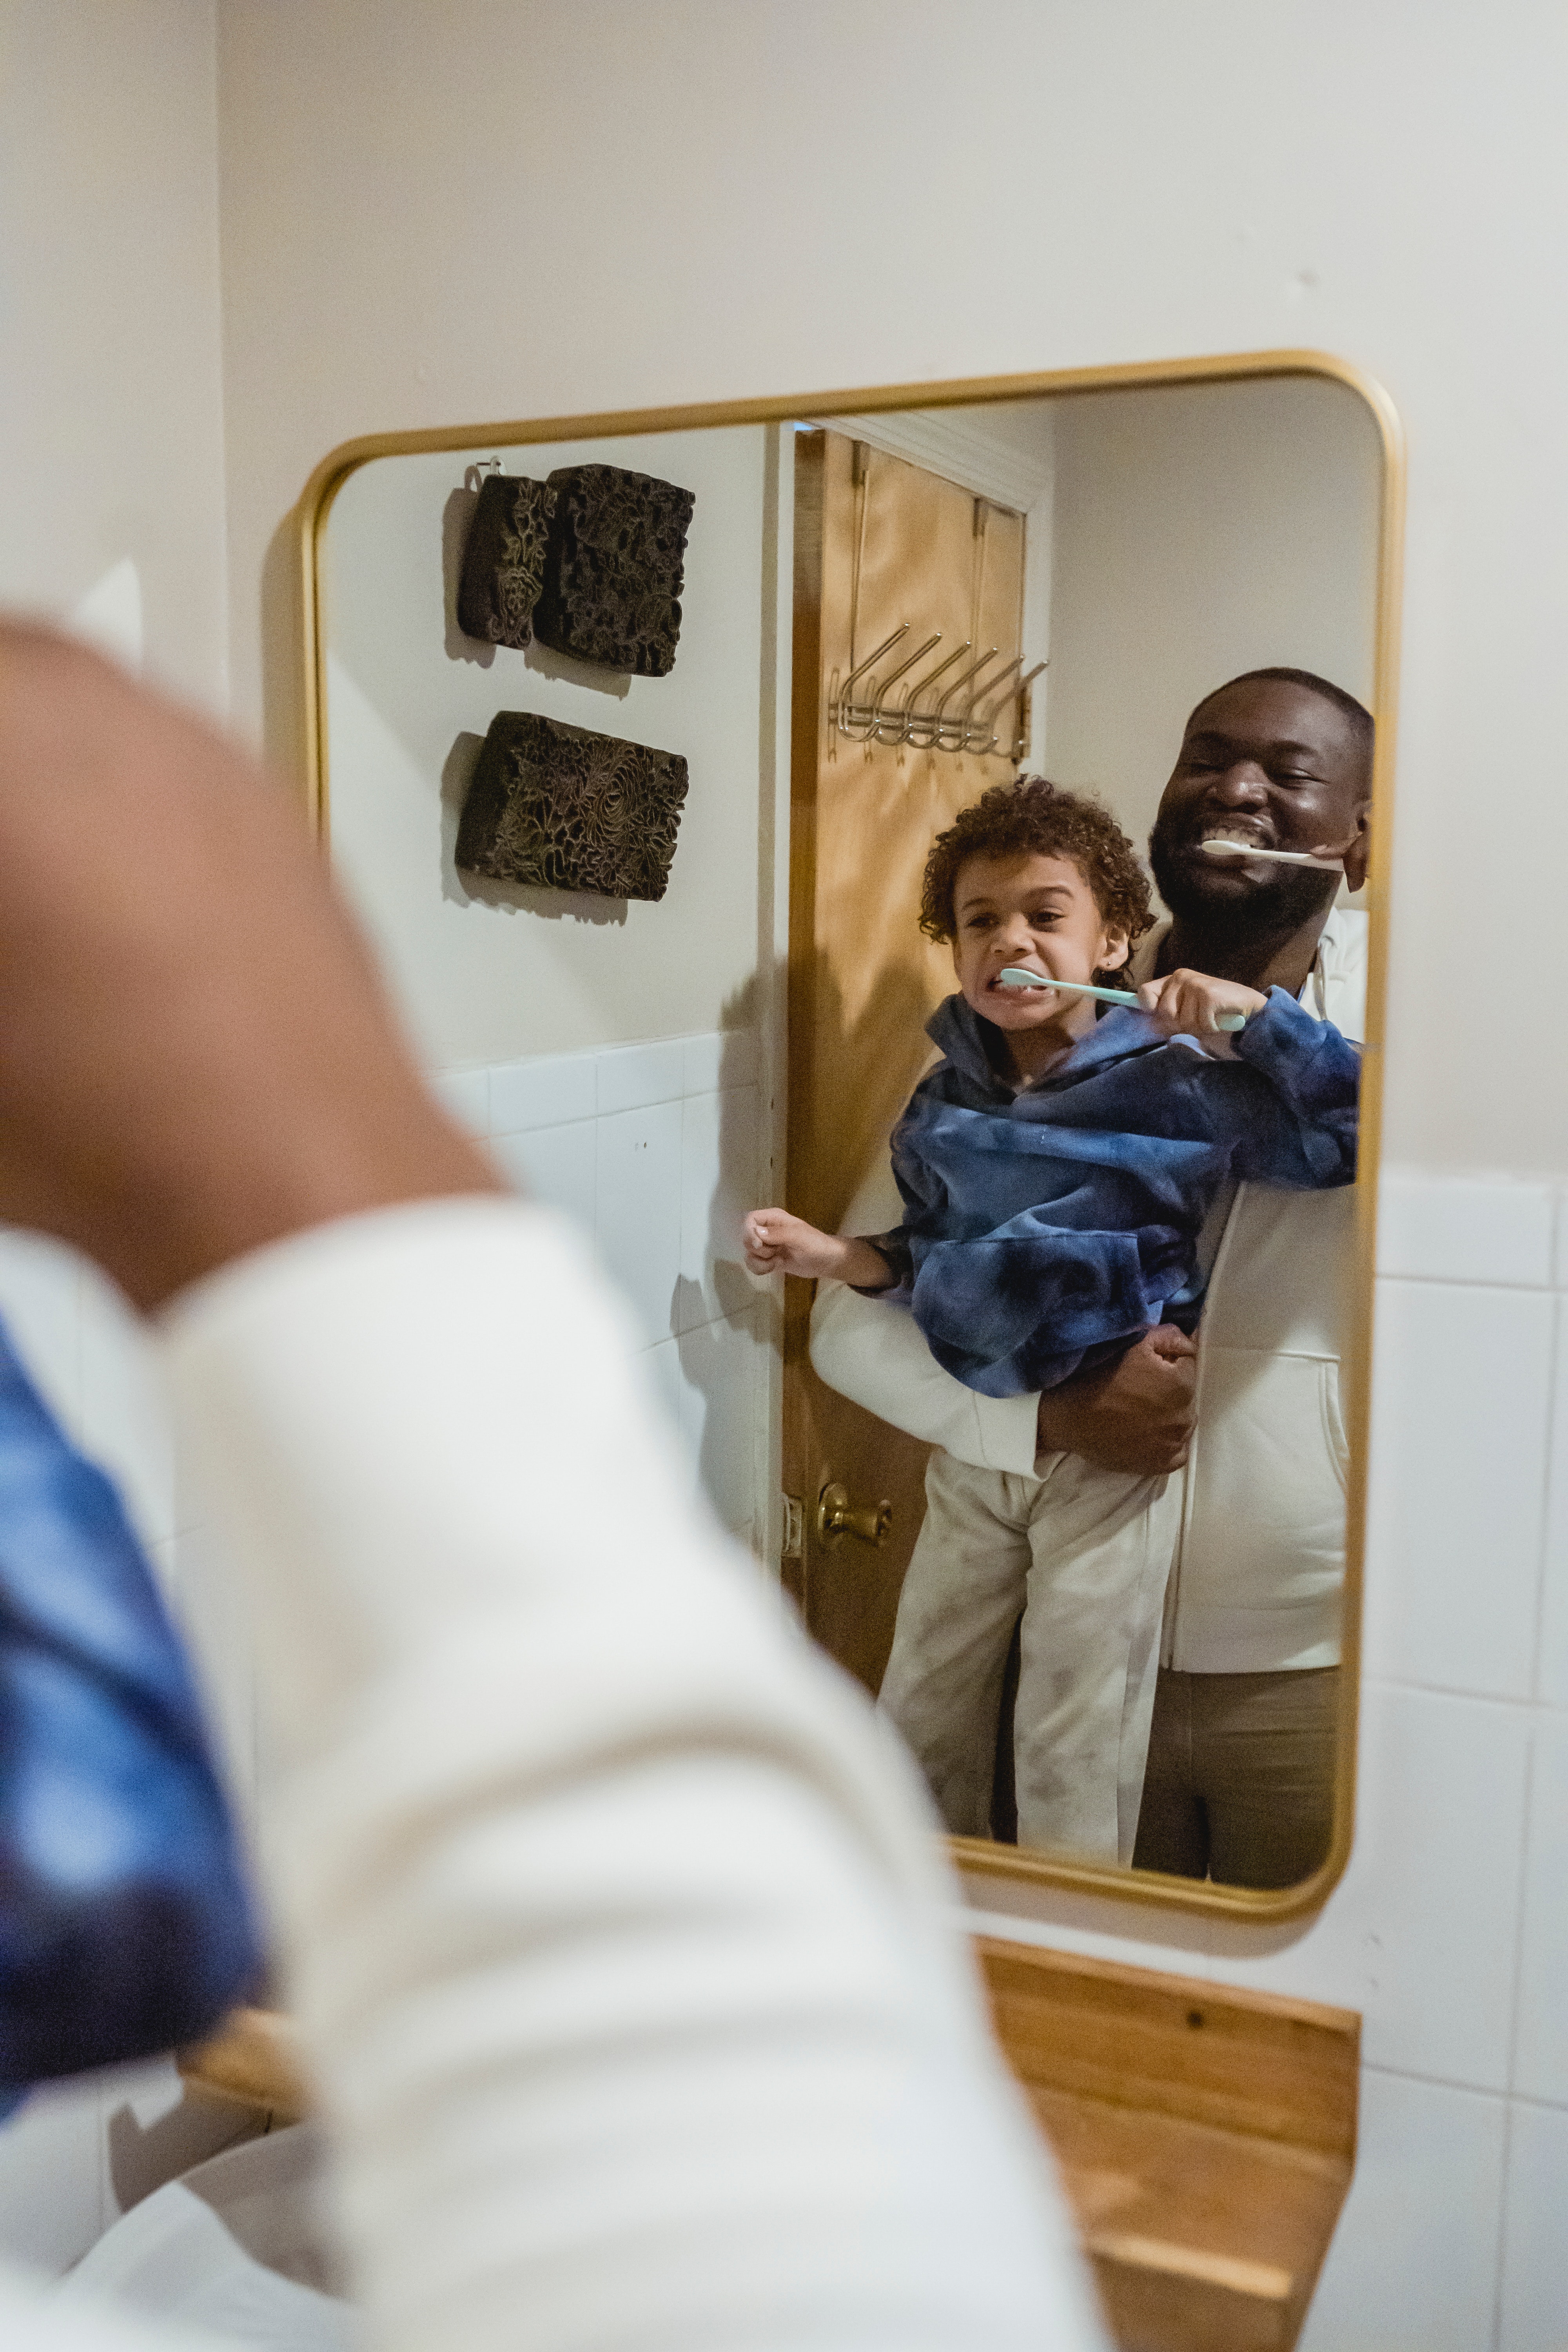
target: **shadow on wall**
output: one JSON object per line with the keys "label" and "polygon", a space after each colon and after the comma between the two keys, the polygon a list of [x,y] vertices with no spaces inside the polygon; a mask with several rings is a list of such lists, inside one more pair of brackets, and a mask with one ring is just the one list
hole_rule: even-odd
{"label": "shadow on wall", "polygon": [[457,598],[464,550],[479,501],[478,490],[462,488],[452,490],[442,510],[442,572],[444,590],[445,651],[447,658],[488,669],[493,663],[498,647],[492,643],[468,636],[458,625]]}
{"label": "shadow on wall", "polygon": [[192,2167],[229,2147],[261,2135],[268,2126],[266,2111],[182,2083],[178,2100],[145,2126],[129,2101],[116,2108],[107,2119],[107,2151],[112,2195],[120,2212],[126,2212]]}
{"label": "shadow on wall", "polygon": [[[762,992],[754,976],[723,1003],[717,1089],[716,1177],[706,1205],[700,1276],[682,1271],[671,1293],[669,1328],[676,1333],[682,1378],[703,1400],[702,1427],[696,1447],[698,1477],[721,1517],[731,1517],[723,1498],[737,1492],[737,1470],[752,1487],[760,1428],[757,1387],[767,1349],[783,1334],[778,1303],[748,1275],[742,1254],[740,1220],[763,1201],[768,1106],[754,1054]],[[743,1465],[736,1462],[737,1446],[748,1455]]]}
{"label": "shadow on wall", "polygon": [[790,1135],[789,1208],[826,1232],[837,1233],[870,1172],[886,1162],[890,1132],[921,1074],[936,1056],[924,1027],[935,1006],[920,971],[907,962],[885,964],[859,1011],[850,1018],[837,977],[825,957],[818,957],[808,1034],[792,1037],[792,1060],[803,1081],[804,1116]]}

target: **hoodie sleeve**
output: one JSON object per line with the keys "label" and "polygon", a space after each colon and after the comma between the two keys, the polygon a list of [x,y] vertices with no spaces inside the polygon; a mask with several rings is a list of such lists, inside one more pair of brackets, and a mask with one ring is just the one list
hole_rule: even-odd
{"label": "hoodie sleeve", "polygon": [[374,2352],[776,2352],[852,2344],[858,2352],[1103,2352],[1104,2339],[1048,2163],[989,2037],[931,1817],[910,1767],[850,1682],[787,1630],[776,1594],[695,1502],[679,1441],[649,1399],[628,1323],[555,1218],[517,1202],[475,1197],[379,1212],[295,1237],[221,1270],[165,1310],[163,1351],[185,1441],[253,1615],[271,1760],[265,1847],[291,1992],[336,2147],[345,2231]]}
{"label": "hoodie sleeve", "polygon": [[915,1279],[913,1244],[917,1238],[938,1239],[943,1233],[948,1197],[946,1185],[913,1144],[919,1129],[918,1111],[928,1092],[927,1083],[921,1083],[894,1129],[889,1141],[892,1172],[906,1210],[899,1224],[883,1233],[858,1236],[879,1251],[889,1266],[892,1288],[864,1294],[889,1299],[895,1291],[906,1305]]}
{"label": "hoodie sleeve", "polygon": [[1275,987],[1265,1008],[1236,1038],[1237,1059],[1268,1084],[1236,1092],[1234,1173],[1239,1178],[1290,1189],[1330,1189],[1353,1182],[1356,1173],[1361,1054],[1332,1024],[1316,1019],[1285,991]]}
{"label": "hoodie sleeve", "polygon": [[184,1655],[114,1487],[64,1436],[0,1330],[0,2106],[37,2082],[158,2053],[205,2033],[259,1976],[260,1953],[239,1850]]}

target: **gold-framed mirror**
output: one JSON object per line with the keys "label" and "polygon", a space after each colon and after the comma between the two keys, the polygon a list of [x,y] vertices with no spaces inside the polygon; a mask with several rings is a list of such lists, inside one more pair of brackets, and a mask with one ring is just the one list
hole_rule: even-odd
{"label": "gold-framed mirror", "polygon": [[[1345,1864],[1352,1825],[1402,499],[1400,430],[1387,398],[1350,365],[1315,353],[1277,353],[366,437],[325,458],[300,503],[307,785],[311,811],[440,1090],[515,1178],[586,1226],[640,1318],[639,1352],[718,1515],[786,1584],[815,1635],[869,1687],[936,1688],[937,1733],[888,1700],[923,1760],[963,1868],[1172,1906],[1284,1918],[1320,1904]],[[889,1229],[889,1132],[934,1055],[923,1024],[954,989],[952,949],[918,928],[930,845],[988,789],[1036,773],[1098,803],[1140,853],[1184,762],[1189,825],[1300,856],[1341,850],[1347,880],[1221,851],[1237,938],[1296,928],[1263,977],[1361,1048],[1359,1181],[1316,1160],[1311,1198],[1293,1161],[1186,1203],[1193,1260],[1164,1300],[1196,1349],[1197,1439],[1190,1466],[1132,1488],[1086,1476],[1072,1522],[1068,1445],[1039,1448],[1029,1387],[966,1386],[919,1322],[931,1278],[893,1304],[827,1284],[813,1286],[745,1271],[742,1214],[776,1202],[828,1235]],[[482,483],[608,465],[693,494],[673,667],[638,675],[567,651],[472,638],[457,621],[459,573]],[[657,900],[480,874],[458,862],[458,828],[491,722],[504,711],[686,763],[674,860]],[[979,1626],[972,1597],[994,1575],[978,1670],[943,1697],[908,1600],[933,1439],[962,1474],[936,1483],[922,1557],[951,1563],[925,1627]],[[1366,743],[1358,706],[1374,721],[1366,878],[1348,832],[1285,806],[1300,790],[1277,747],[1324,761],[1342,799]],[[1114,1611],[1070,1612],[1058,1565],[1076,1545],[1085,1589],[1121,1592],[1110,1665],[1094,1647]],[[1030,1073],[1007,1063],[1003,1091],[978,1117],[1034,1117]],[[1223,1774],[1241,1725],[1279,1778]],[[1063,1378],[1059,1393],[1121,1363],[1126,1331]],[[1062,1032],[1066,1070],[1112,1034],[1081,1021]],[[1171,937],[1221,940],[1189,888]],[[1063,861],[1057,839],[974,856]],[[1158,967],[1164,931],[1143,933],[1133,980]],[[1310,1426],[1314,1465],[1287,1458]]]}

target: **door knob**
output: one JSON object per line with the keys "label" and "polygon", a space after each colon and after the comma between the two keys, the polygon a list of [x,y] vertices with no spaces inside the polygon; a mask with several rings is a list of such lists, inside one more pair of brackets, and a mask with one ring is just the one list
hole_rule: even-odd
{"label": "door knob", "polygon": [[816,1533],[820,1543],[834,1543],[845,1536],[879,1549],[886,1543],[893,1520],[892,1504],[885,1498],[876,1503],[854,1504],[843,1484],[834,1481],[823,1486],[816,1512]]}

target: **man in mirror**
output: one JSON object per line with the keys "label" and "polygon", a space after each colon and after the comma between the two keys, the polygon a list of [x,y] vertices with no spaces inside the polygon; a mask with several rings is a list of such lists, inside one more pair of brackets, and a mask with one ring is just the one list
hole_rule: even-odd
{"label": "man in mirror", "polygon": [[[1324,1861],[1331,1836],[1337,1748],[1346,1464],[1338,1396],[1355,1213],[1349,1192],[1296,1193],[1246,1184],[1221,1199],[1205,1232],[1209,1284],[1200,1349],[1163,1326],[1113,1364],[1029,1400],[981,1398],[940,1370],[910,1322],[840,1287],[824,1291],[814,1316],[812,1360],[820,1378],[879,1416],[973,1465],[1036,1475],[1040,1456],[1066,1453],[1105,1466],[1184,1475],[1135,1866],[1259,1888],[1296,1884]],[[1335,907],[1336,877],[1310,868],[1208,855],[1201,844],[1220,837],[1342,858],[1352,891],[1365,877],[1373,747],[1371,716],[1344,690],[1307,672],[1274,667],[1230,680],[1194,709],[1150,839],[1151,866],[1170,915],[1141,941],[1130,975],[1138,982],[1185,966],[1261,990],[1279,985],[1357,1041],[1364,1029],[1365,918]]]}

